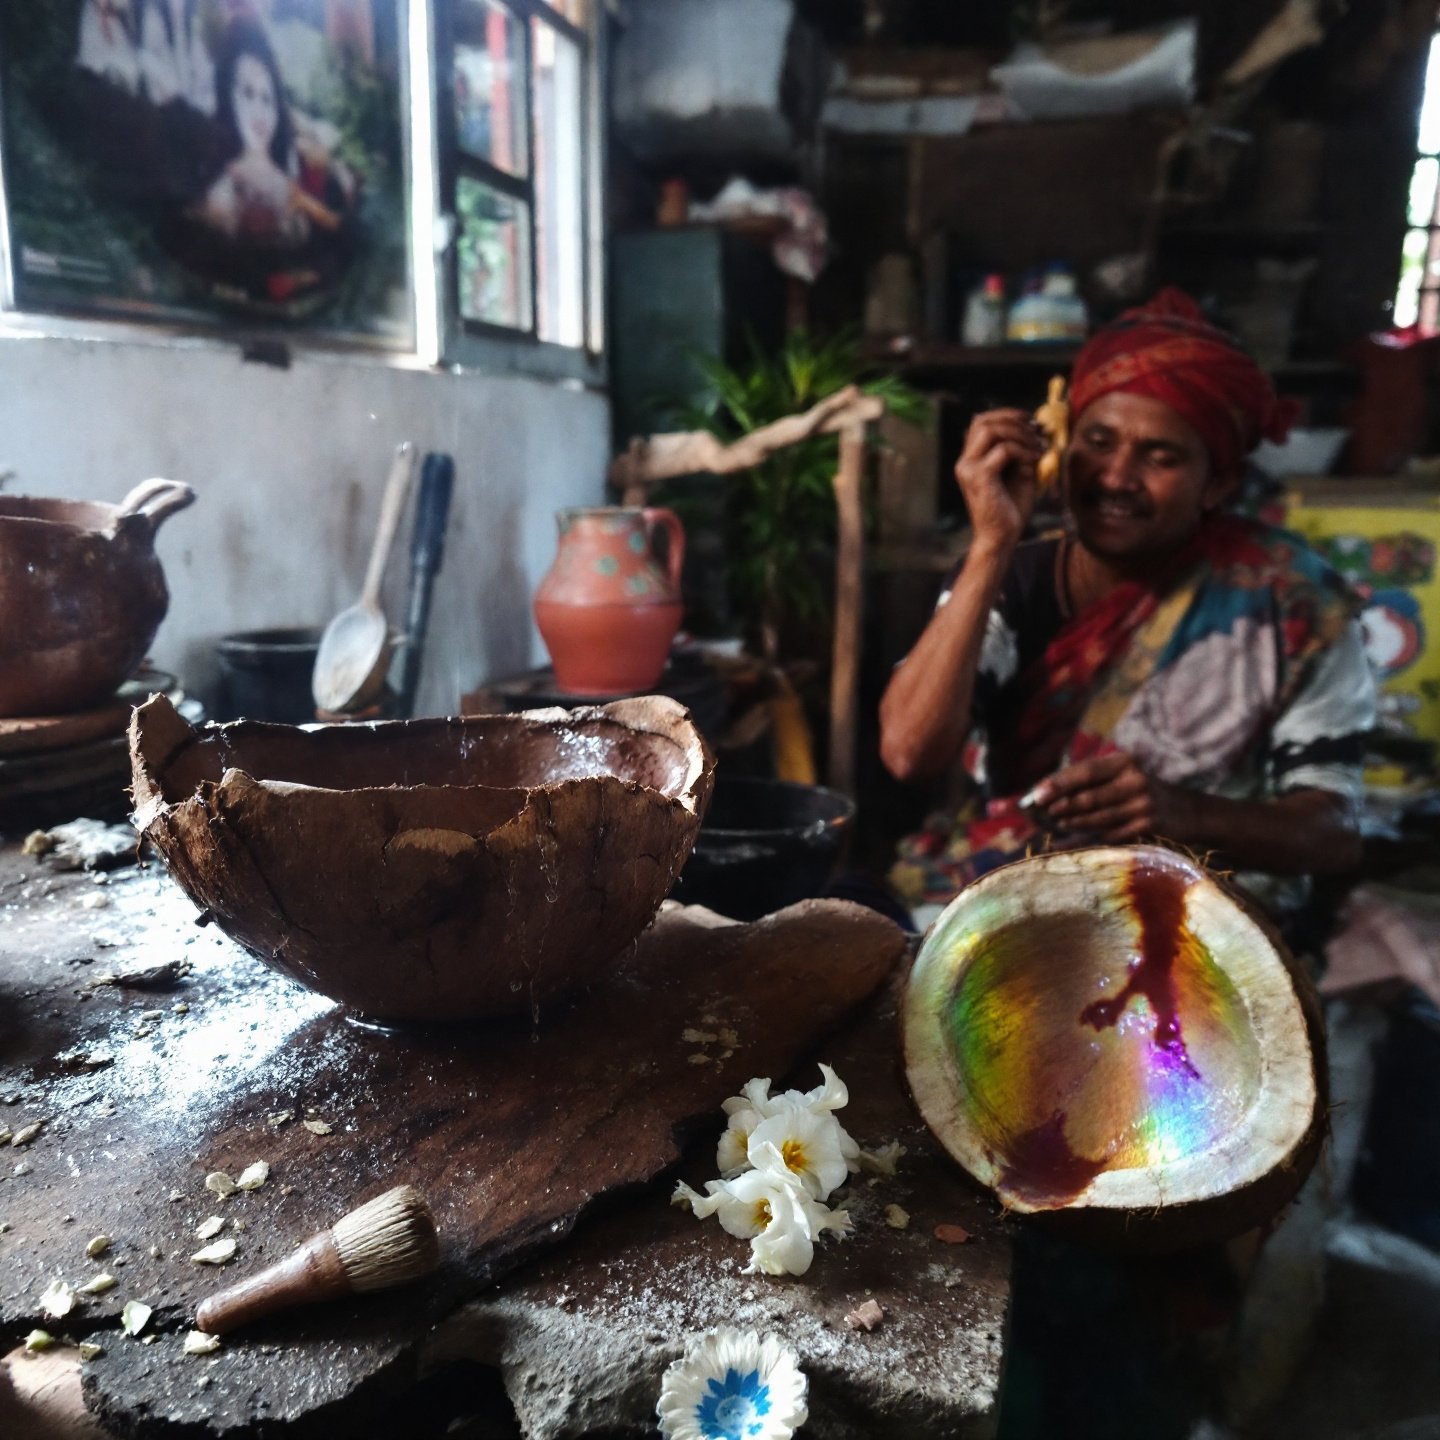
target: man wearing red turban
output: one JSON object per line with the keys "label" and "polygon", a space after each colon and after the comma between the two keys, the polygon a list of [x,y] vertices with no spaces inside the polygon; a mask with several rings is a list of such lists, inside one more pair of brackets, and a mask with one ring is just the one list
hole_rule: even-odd
{"label": "man wearing red turban", "polygon": [[1121,842],[1156,836],[1220,855],[1230,867],[1256,872],[1254,886],[1282,915],[1299,902],[1307,875],[1350,870],[1359,860],[1354,816],[1362,737],[1374,723],[1374,691],[1349,592],[1301,540],[1225,510],[1243,476],[1245,457],[1262,438],[1283,439],[1290,410],[1249,355],[1181,292],[1168,290],[1094,335],[1075,361],[1071,392],[1073,425],[1061,472],[1068,523],[1065,534],[1022,542],[1038,493],[1036,466],[1045,444],[1025,411],[997,409],[974,418],[955,472],[973,525],[970,550],[913,651],[897,669],[881,703],[882,759],[902,779],[940,775],[964,755],[987,796],[986,813],[965,823],[932,827],[908,845],[893,877],[911,900],[946,900],[964,881],[1023,851],[1043,828],[1059,843]]}
{"label": "man wearing red turban", "polygon": [[1279,400],[1268,377],[1232,337],[1206,321],[1198,305],[1181,291],[1171,288],[1162,291],[1148,305],[1128,312],[1093,337],[1077,356],[1072,377],[1071,406],[1077,415],[1105,395],[1119,391],[1148,396],[1166,403],[1195,430],[1205,445],[1214,469],[1227,476],[1239,477],[1245,457],[1261,439],[1283,442],[1294,418],[1294,403]]}

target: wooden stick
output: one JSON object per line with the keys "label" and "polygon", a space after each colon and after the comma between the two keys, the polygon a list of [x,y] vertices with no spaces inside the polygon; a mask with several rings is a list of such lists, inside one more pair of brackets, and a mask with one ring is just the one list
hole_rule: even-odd
{"label": "wooden stick", "polygon": [[627,452],[612,462],[609,483],[621,490],[624,505],[645,505],[650,487],[662,479],[703,472],[728,474],[755,467],[777,451],[819,434],[840,434],[840,466],[835,478],[838,538],[832,663],[829,780],[832,787],[853,795],[858,718],[859,660],[862,638],[864,568],[863,495],[866,424],[884,417],[884,401],[849,385],[801,414],[785,417],[726,446],[708,432],[680,432],[633,440]]}
{"label": "wooden stick", "polygon": [[885,413],[882,399],[865,395],[855,386],[847,386],[801,414],[784,417],[727,445],[707,432],[677,432],[632,440],[630,448],[610,465],[609,482],[623,492],[624,504],[642,504],[649,488],[661,480],[694,473],[730,474],[755,467],[777,451],[819,434],[842,433],[850,426],[877,420]]}
{"label": "wooden stick", "polygon": [[849,795],[854,795],[858,707],[859,661],[862,639],[864,567],[863,504],[862,490],[866,449],[864,424],[854,420],[841,433],[839,468],[835,477],[838,530],[833,648],[832,655],[829,778],[830,786]]}

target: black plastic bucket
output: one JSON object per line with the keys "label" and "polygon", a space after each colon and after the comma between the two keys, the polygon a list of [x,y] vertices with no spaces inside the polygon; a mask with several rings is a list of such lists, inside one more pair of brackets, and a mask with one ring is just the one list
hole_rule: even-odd
{"label": "black plastic bucket", "polygon": [[215,644],[221,672],[220,713],[216,718],[224,720],[243,718],[289,724],[309,723],[315,719],[315,707],[311,691],[312,675],[322,633],[321,628],[294,628],[241,632],[221,637]]}
{"label": "black plastic bucket", "polygon": [[673,892],[673,898],[686,904],[702,904],[734,919],[750,920],[823,893],[838,869],[855,811],[854,801],[834,790],[773,779],[739,778],[718,781],[693,851]]}

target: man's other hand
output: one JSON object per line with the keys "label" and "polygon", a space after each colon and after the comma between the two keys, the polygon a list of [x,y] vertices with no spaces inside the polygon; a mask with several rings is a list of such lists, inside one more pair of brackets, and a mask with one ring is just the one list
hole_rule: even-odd
{"label": "man's other hand", "polygon": [[1069,765],[1043,780],[1031,793],[1034,803],[1043,813],[1052,828],[1060,833],[1087,833],[1107,842],[1126,842],[1151,837],[1187,842],[1194,837],[1194,793],[1148,775],[1132,755],[1118,751]]}

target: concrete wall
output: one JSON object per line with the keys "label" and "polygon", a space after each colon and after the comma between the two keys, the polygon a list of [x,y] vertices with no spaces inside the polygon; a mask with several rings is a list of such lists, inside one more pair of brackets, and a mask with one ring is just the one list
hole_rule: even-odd
{"label": "concrete wall", "polygon": [[[199,494],[195,505],[165,522],[158,544],[171,592],[171,609],[151,651],[157,666],[179,673],[187,689],[208,699],[216,679],[213,640],[229,631],[322,623],[359,594],[393,446],[401,439],[455,456],[456,488],[443,570],[438,581],[416,713],[451,713],[463,691],[545,660],[530,614],[530,596],[554,555],[554,509],[565,505],[603,503],[603,475],[609,444],[607,401],[596,393],[518,378],[403,370],[370,359],[304,356],[287,371],[248,362],[221,346],[0,338],[0,470],[14,469],[10,492],[116,501],[138,480],[155,475],[187,481]],[[406,516],[387,577],[387,613],[397,625],[404,617],[410,523]]]}

